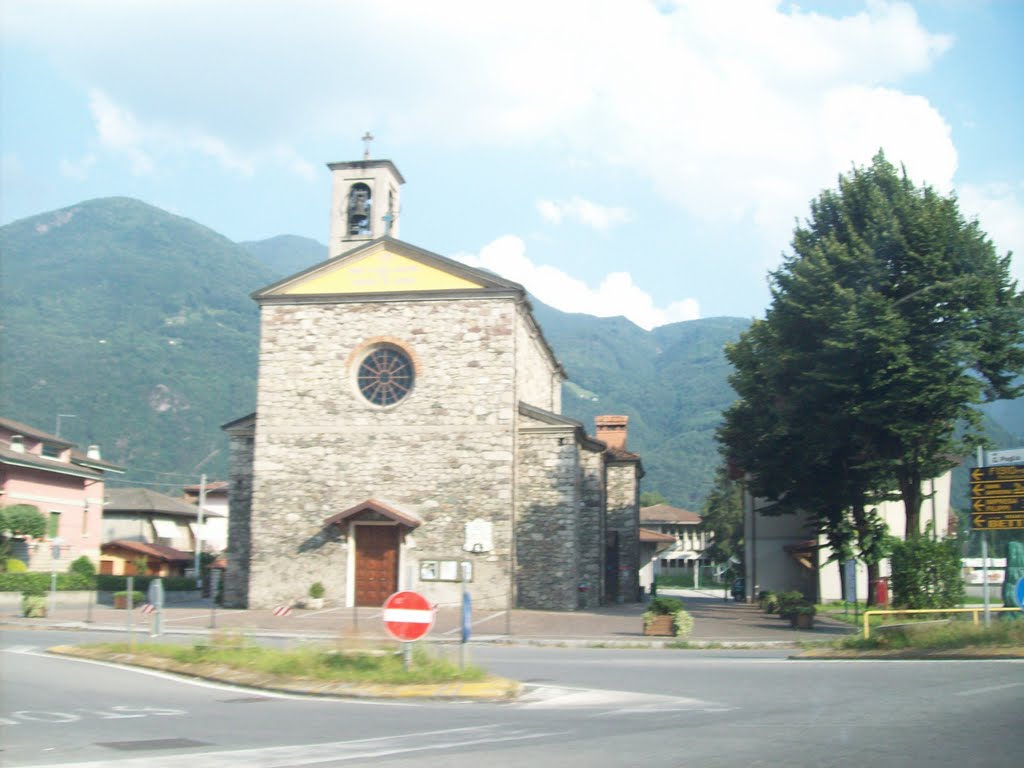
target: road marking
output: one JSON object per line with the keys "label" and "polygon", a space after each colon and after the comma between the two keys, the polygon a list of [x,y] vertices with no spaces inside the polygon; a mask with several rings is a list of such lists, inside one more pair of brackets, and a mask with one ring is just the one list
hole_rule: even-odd
{"label": "road marking", "polygon": [[1024,683],[1008,683],[1005,684],[959,692],[955,695],[960,696],[980,695],[1008,689],[1024,686]]}
{"label": "road marking", "polygon": [[[250,768],[255,765],[272,765],[276,768],[294,768],[328,762],[332,764],[343,761],[362,760],[400,754],[453,749],[481,744],[492,744],[562,736],[569,732],[510,730],[504,725],[491,725],[412,733],[394,736],[306,745],[300,745],[173,755],[159,755],[160,768],[194,768],[197,764],[207,768]],[[152,756],[119,760],[106,759],[79,763],[61,763],[37,768],[152,768],[155,760]]]}
{"label": "road marking", "polygon": [[19,654],[30,654],[36,650],[37,646],[11,646],[1,649],[5,652]]}
{"label": "road marking", "polygon": [[609,709],[611,713],[649,713],[653,711],[706,711],[721,712],[733,710],[730,706],[701,699],[637,692],[551,686],[536,686],[528,689],[514,706],[529,709]]}
{"label": "road marking", "polygon": [[363,706],[417,707],[416,702],[410,701],[376,700],[361,698],[340,698],[335,696],[310,694],[292,694],[204,680],[186,677],[182,675],[144,668],[124,665],[113,662],[52,654],[34,650],[22,652],[36,657],[61,661],[69,661],[118,669],[124,672],[154,677],[186,685],[225,691],[249,693],[255,691],[260,695],[268,698],[303,701],[334,701],[340,704],[356,704]]}

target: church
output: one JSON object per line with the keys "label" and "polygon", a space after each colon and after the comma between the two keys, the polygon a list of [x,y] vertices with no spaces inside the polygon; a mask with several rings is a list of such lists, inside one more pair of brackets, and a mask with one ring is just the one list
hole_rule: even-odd
{"label": "church", "polygon": [[644,472],[639,456],[626,450],[627,416],[598,416],[593,437],[577,422],[561,415],[561,393],[566,374],[543,335],[523,286],[398,240],[402,176],[392,161],[370,159],[368,151],[361,161],[329,163],[332,178],[331,221],[327,260],[255,292],[261,322],[256,412],[223,425],[230,439],[230,501],[228,567],[223,588],[226,606],[264,608],[301,601],[315,582],[324,585],[326,602],[334,606],[380,606],[394,591],[415,590],[437,605],[459,605],[464,585],[478,608],[500,610],[514,607],[566,611],[639,600],[639,485]]}

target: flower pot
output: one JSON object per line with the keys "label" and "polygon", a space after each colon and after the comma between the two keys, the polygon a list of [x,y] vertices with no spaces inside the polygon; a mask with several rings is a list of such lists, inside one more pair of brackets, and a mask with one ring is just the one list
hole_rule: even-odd
{"label": "flower pot", "polygon": [[814,625],[814,615],[806,613],[797,613],[790,616],[791,626],[798,629],[812,629]]}
{"label": "flower pot", "polygon": [[675,636],[674,617],[668,614],[656,615],[645,621],[644,631],[644,635],[651,636]]}
{"label": "flower pot", "polygon": [[318,598],[308,597],[304,602],[304,607],[308,609],[319,610],[324,607],[324,598]]}

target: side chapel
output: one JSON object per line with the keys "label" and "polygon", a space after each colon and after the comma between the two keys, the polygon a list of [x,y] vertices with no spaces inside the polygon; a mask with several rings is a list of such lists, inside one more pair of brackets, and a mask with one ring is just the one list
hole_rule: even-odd
{"label": "side chapel", "polygon": [[341,606],[378,606],[399,589],[417,590],[438,605],[459,605],[464,578],[476,606],[486,609],[524,608],[570,610],[638,600],[640,457],[626,450],[626,416],[598,416],[594,438],[577,422],[561,415],[561,387],[566,374],[537,324],[523,286],[398,240],[401,175],[391,160],[370,160],[368,152],[362,161],[331,163],[332,195],[328,260],[253,293],[261,314],[257,412],[223,425],[230,438],[230,521],[225,603],[262,609],[303,598],[314,581],[324,584],[328,602]]}

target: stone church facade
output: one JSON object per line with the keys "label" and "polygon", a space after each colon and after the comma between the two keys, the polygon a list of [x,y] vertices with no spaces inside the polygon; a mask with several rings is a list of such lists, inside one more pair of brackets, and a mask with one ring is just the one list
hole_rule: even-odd
{"label": "stone church facade", "polygon": [[522,286],[397,240],[401,176],[389,160],[366,160],[328,165],[334,175],[329,260],[254,293],[261,317],[257,412],[223,426],[230,438],[231,507],[225,601],[232,606],[269,607],[302,599],[314,582],[322,582],[331,605],[378,605],[399,588],[417,590],[438,605],[458,605],[464,578],[476,606],[495,610],[513,606],[564,611],[638,598],[640,459],[625,449],[626,417],[599,417],[596,437],[589,437],[581,424],[560,415],[563,372],[535,319]]}

